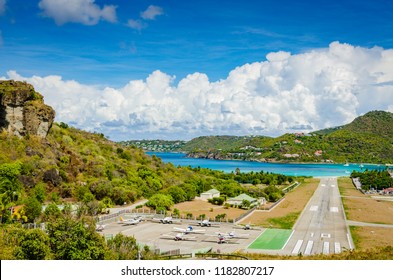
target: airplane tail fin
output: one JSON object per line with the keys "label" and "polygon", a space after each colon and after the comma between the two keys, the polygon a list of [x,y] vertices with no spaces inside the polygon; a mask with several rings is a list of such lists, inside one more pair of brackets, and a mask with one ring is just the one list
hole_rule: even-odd
{"label": "airplane tail fin", "polygon": [[120,221],[122,221],[123,223],[124,220],[122,216],[120,216]]}

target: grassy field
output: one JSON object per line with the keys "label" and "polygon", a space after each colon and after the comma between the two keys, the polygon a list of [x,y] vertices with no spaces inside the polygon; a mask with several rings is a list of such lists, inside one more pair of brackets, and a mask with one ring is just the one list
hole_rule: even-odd
{"label": "grassy field", "polygon": [[199,200],[190,201],[177,204],[173,207],[179,210],[181,216],[185,216],[187,213],[191,213],[194,217],[198,217],[200,215],[205,214],[207,218],[214,219],[217,215],[225,213],[226,215],[225,219],[233,219],[238,217],[247,211],[242,209],[232,208],[225,209],[223,206],[214,205],[205,201]]}
{"label": "grassy field", "polygon": [[249,217],[241,222],[245,224],[248,223],[265,227],[271,227],[285,229],[291,229],[296,221],[301,212],[304,208],[318,186],[320,179],[308,178],[298,187],[286,194],[284,200],[270,212],[256,211]]}
{"label": "grassy field", "polygon": [[370,195],[363,194],[356,189],[351,182],[350,178],[340,178],[338,184],[339,182],[339,187],[347,217],[348,220],[351,220],[363,222],[385,224],[393,224],[393,202],[389,201],[381,201],[373,199]]}
{"label": "grassy field", "polygon": [[[338,182],[340,191],[346,214],[348,220],[371,223],[384,224],[393,224],[393,202],[387,201],[379,201],[372,198],[368,195],[363,194],[357,190],[353,185],[350,178],[340,178]],[[388,246],[393,244],[393,228],[367,227],[351,227],[350,228],[356,249],[368,249],[381,246]]]}

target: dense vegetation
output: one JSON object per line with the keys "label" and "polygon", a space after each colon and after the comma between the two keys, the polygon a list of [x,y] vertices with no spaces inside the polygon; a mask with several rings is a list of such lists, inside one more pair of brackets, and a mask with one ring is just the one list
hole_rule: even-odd
{"label": "dense vegetation", "polygon": [[[0,135],[0,232],[2,239],[0,259],[106,259],[135,258],[137,250],[143,251],[145,256],[154,257],[147,249],[136,248],[135,241],[122,237],[115,237],[112,241],[104,242],[103,238],[95,232],[95,224],[94,217],[108,207],[130,203],[142,198],[147,198],[149,207],[159,210],[170,210],[175,203],[192,200],[197,195],[212,188],[218,189],[225,198],[237,196],[242,193],[274,199],[275,196],[263,191],[256,192],[257,187],[251,188],[240,184],[246,182],[253,184],[265,183],[273,188],[276,184],[287,183],[293,178],[274,174],[253,173],[249,175],[240,173],[230,174],[206,169],[186,167],[176,167],[171,164],[164,164],[157,156],[150,157],[140,149],[133,147],[125,147],[106,139],[102,134],[85,132],[71,127],[63,123],[55,123],[46,139],[34,136],[18,138],[3,131]],[[20,224],[45,222],[45,231],[22,228]],[[135,246],[127,254],[121,246]]]}
{"label": "dense vegetation", "polygon": [[19,223],[0,227],[0,259],[19,259],[42,260],[48,259],[63,260],[103,260],[146,259],[155,259],[156,257],[148,248],[138,245],[134,237],[125,236],[121,234],[117,234],[114,238],[105,242],[104,238],[96,232],[94,220],[88,217],[78,218],[71,214],[70,207],[66,207],[62,212],[55,206],[45,214],[46,224],[45,232],[41,228],[29,229],[23,228]]}
{"label": "dense vegetation", "polygon": [[[248,190],[238,183],[244,181],[233,175],[226,175],[221,172],[188,167],[176,167],[171,164],[164,164],[157,156],[149,157],[140,149],[122,146],[106,139],[101,134],[84,132],[60,123],[53,126],[47,138],[43,139],[32,136],[21,138],[11,136],[4,132],[0,136],[0,188],[2,221],[7,222],[20,216],[20,220],[33,222],[40,217],[40,207],[51,202],[60,204],[66,201],[76,204],[81,215],[95,215],[100,213],[102,209],[116,205],[133,202],[141,198],[149,198],[153,201],[158,199],[159,203],[148,204],[153,208],[162,207],[167,209],[174,203],[191,200],[197,195],[214,187],[228,197],[232,197]],[[262,182],[272,185],[282,183],[287,177],[266,174]],[[6,210],[15,205],[24,205],[23,209],[19,216],[11,217]],[[254,183],[259,183],[261,175],[255,174],[253,179]]]}
{"label": "dense vegetation", "polygon": [[352,172],[351,177],[354,178],[359,178],[360,181],[362,185],[362,189],[366,191],[373,189],[379,191],[384,189],[393,187],[393,179],[387,170],[377,171],[379,170],[373,170],[371,171],[367,170],[363,172]]}

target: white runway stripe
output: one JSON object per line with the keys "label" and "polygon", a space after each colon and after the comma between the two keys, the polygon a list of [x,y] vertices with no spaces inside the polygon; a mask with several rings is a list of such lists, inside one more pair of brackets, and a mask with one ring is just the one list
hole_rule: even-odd
{"label": "white runway stripe", "polygon": [[308,241],[304,254],[305,255],[310,255],[311,253],[311,252],[313,245],[314,242],[310,240],[311,241]]}
{"label": "white runway stripe", "polygon": [[323,254],[329,254],[329,242],[324,242],[323,247]]}
{"label": "white runway stripe", "polygon": [[334,248],[335,254],[337,254],[341,253],[341,246],[339,242],[335,242],[334,244]]}
{"label": "white runway stripe", "polygon": [[298,255],[300,251],[300,249],[303,243],[303,240],[298,240],[292,252],[293,255]]}

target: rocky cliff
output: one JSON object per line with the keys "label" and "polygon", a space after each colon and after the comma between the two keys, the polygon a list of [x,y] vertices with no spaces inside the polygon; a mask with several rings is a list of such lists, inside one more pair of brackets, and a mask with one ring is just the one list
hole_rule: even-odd
{"label": "rocky cliff", "polygon": [[11,134],[21,137],[28,135],[36,135],[42,137],[46,137],[53,123],[55,115],[55,111],[49,106],[43,103],[43,96],[34,90],[33,86],[24,82],[9,80],[6,81],[0,81],[0,130],[6,130]]}

